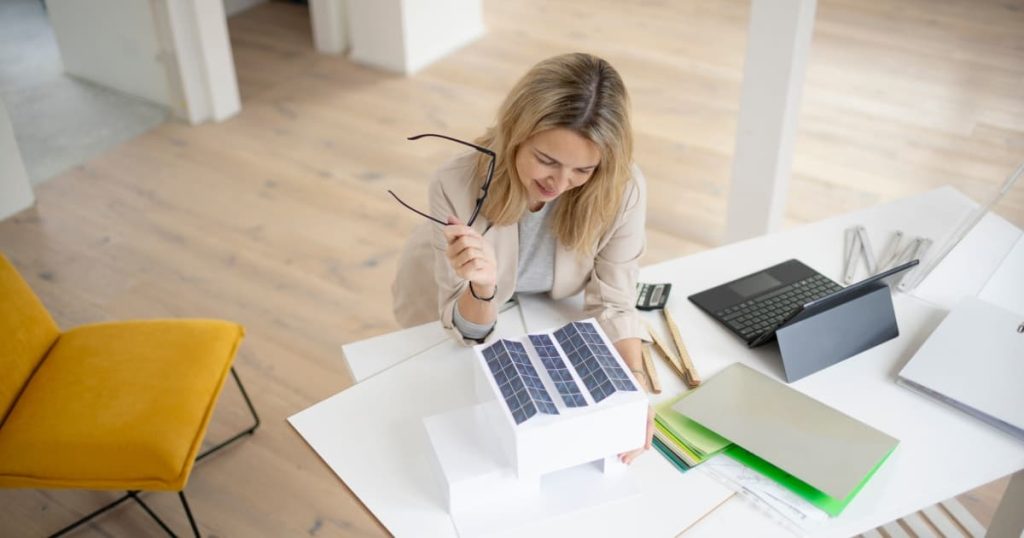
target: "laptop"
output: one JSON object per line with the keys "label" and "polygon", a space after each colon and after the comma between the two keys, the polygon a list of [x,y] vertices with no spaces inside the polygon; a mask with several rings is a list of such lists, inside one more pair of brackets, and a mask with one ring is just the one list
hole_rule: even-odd
{"label": "laptop", "polygon": [[1024,315],[995,305],[974,297],[966,297],[954,307],[899,373],[897,382],[944,402],[1024,441],[1024,333]]}
{"label": "laptop", "polygon": [[791,259],[784,262],[690,296],[689,300],[722,324],[751,347],[760,346],[772,340],[778,330],[790,323],[805,319],[817,312],[822,311],[863,295],[883,285],[890,285],[903,276],[904,272],[918,264],[919,260],[915,259],[855,283],[845,288],[798,260]]}

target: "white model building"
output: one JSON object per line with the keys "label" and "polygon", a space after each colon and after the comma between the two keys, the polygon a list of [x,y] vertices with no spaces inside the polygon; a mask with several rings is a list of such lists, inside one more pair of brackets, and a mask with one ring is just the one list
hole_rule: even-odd
{"label": "white model building", "polygon": [[573,322],[550,332],[530,334],[516,340],[504,339],[474,347],[477,393],[482,404],[425,420],[441,470],[451,512],[486,503],[538,493],[543,475],[596,461],[605,474],[624,467],[616,455],[640,447],[645,441],[648,399],[594,319]]}

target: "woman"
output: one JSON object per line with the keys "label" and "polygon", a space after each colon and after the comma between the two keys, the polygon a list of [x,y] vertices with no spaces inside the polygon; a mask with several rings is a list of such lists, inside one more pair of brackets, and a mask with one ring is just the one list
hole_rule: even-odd
{"label": "woman", "polygon": [[[635,309],[638,261],[645,247],[646,192],[644,178],[632,162],[632,138],[626,89],[620,76],[606,61],[588,54],[576,53],[553,57],[536,65],[516,84],[500,108],[496,124],[475,142],[495,152],[493,179],[486,185],[491,156],[476,152],[457,157],[441,168],[429,188],[430,214],[440,218],[419,227],[404,249],[393,289],[395,316],[405,327],[439,319],[458,341],[468,344],[486,341],[497,320],[497,308],[516,293],[549,293],[554,300],[585,291],[585,313],[596,318],[638,380],[648,385],[641,363],[641,338],[647,333]],[[644,448],[620,456],[629,464]],[[650,447],[653,425],[649,423],[646,448]],[[482,205],[477,201],[486,192]]]}

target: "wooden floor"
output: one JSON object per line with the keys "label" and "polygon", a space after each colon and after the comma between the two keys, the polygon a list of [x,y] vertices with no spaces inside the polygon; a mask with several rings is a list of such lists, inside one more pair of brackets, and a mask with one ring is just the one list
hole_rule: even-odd
{"label": "wooden floor", "polygon": [[[603,55],[620,70],[632,95],[638,162],[650,180],[649,247],[645,264],[713,247],[722,236],[750,0],[568,0],[484,2],[488,35],[410,78],[389,75],[312,52],[307,9],[289,4],[266,4],[232,18],[229,25],[243,101],[242,113],[225,123],[195,127],[169,123],[40,186],[37,206],[0,223],[0,249],[13,259],[63,328],[110,319],[180,316],[224,317],[246,324],[249,333],[236,364],[265,421],[255,436],[197,466],[186,490],[205,534],[223,536],[382,535],[385,531],[284,421],[290,415],[349,386],[339,349],[345,343],[394,330],[389,287],[401,244],[417,221],[385,194],[389,187],[412,200],[424,200],[431,171],[457,149],[440,141],[405,142],[404,136],[430,130],[470,139],[486,128],[506,90],[534,62],[557,53],[581,49]],[[786,223],[793,226],[950,184],[979,200],[994,190],[1024,154],[1024,0],[820,0],[804,92]],[[0,536],[37,536],[52,532],[112,496],[101,492],[0,491]],[[121,507],[79,534],[85,536],[140,536],[159,531],[138,508]],[[209,436],[222,436],[244,423],[244,408],[231,386],[226,387]],[[152,494],[154,507],[181,533],[188,529],[174,496]],[[1024,226],[1024,184],[998,207],[1003,216]],[[972,492],[982,514],[995,505],[999,484]]]}

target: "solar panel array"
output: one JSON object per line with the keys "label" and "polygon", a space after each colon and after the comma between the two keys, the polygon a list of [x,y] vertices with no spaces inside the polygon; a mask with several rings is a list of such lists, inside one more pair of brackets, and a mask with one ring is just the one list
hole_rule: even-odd
{"label": "solar panel array", "polygon": [[529,335],[528,337],[567,407],[583,407],[587,405],[587,401],[580,390],[572,375],[551,338],[547,334]]}
{"label": "solar panel array", "polygon": [[618,390],[629,391],[637,390],[635,386],[613,356],[594,326],[589,323],[573,322],[555,331],[554,336],[568,357],[570,362],[596,402],[600,402]]}
{"label": "solar panel array", "polygon": [[519,341],[499,340],[481,352],[516,423],[520,424],[540,412],[555,415],[559,413],[528,357],[525,347]]}

